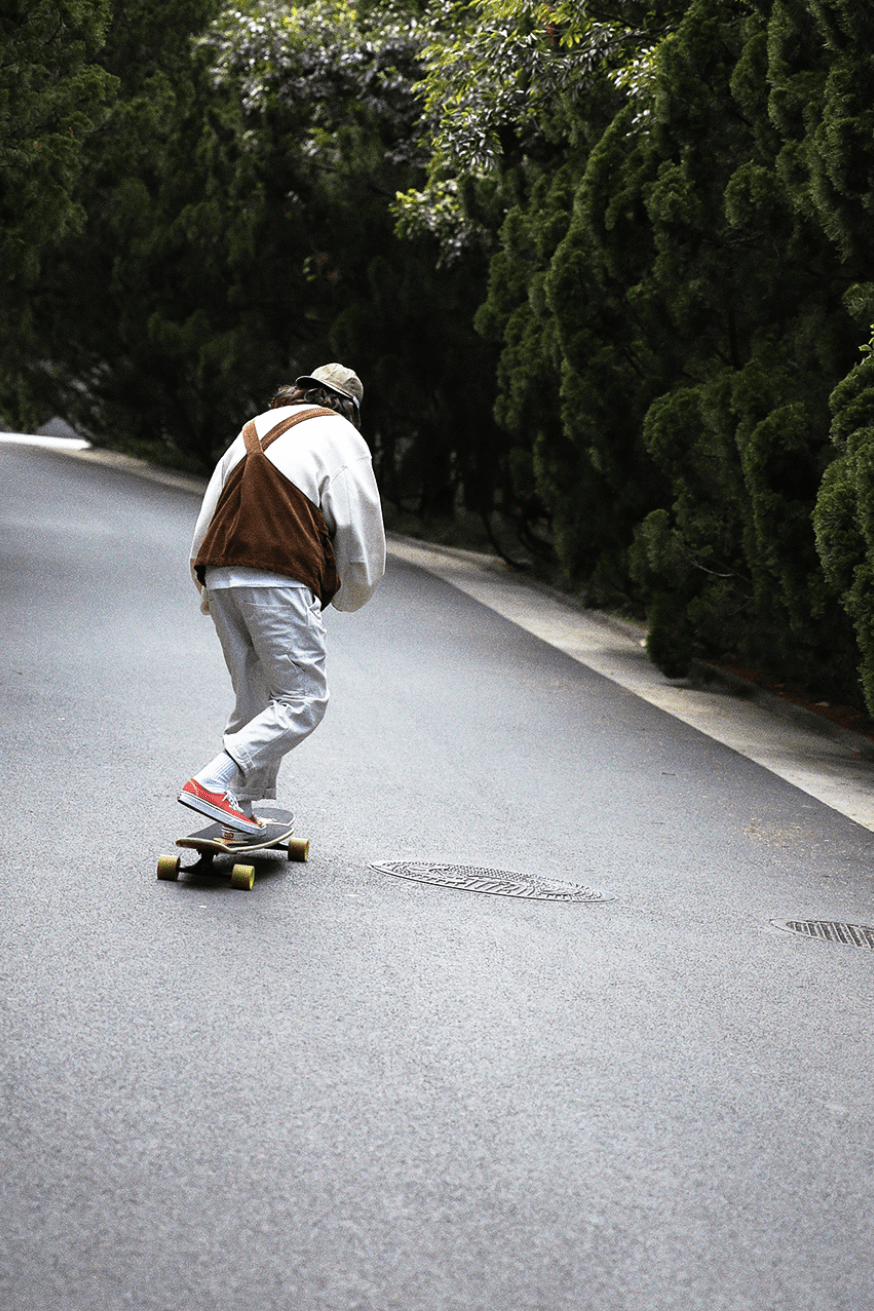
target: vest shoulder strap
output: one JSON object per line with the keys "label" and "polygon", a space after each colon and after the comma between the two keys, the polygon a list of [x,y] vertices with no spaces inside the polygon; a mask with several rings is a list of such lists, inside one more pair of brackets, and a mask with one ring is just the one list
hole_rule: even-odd
{"label": "vest shoulder strap", "polygon": [[259,441],[254,420],[250,420],[243,428],[243,434],[246,450],[249,455],[265,451],[272,442],[295,425],[307,419],[322,416],[334,416],[335,412],[331,409],[324,407],[310,409],[287,418],[276,425]]}

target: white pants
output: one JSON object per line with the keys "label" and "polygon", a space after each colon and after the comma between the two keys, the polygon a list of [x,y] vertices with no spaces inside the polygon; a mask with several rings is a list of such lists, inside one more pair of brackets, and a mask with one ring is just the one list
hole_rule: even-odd
{"label": "white pants", "polygon": [[209,590],[209,605],[237,700],[225,731],[224,748],[243,772],[243,781],[234,788],[239,801],[275,798],[280,759],[308,736],[323,719],[329,698],[325,672],[325,635],[319,600],[304,586],[292,584],[279,587],[236,586]]}

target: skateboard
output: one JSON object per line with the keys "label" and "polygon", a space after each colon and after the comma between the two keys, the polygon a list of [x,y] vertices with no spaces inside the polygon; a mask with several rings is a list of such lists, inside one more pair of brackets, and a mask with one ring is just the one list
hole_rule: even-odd
{"label": "skateboard", "polygon": [[[209,871],[216,856],[228,855],[235,857],[284,851],[289,861],[306,862],[309,857],[309,839],[293,838],[293,815],[289,811],[278,809],[264,810],[258,817],[267,823],[263,833],[251,838],[244,835],[233,835],[221,824],[216,822],[176,840],[176,847],[197,851],[199,858],[195,864],[185,867],[185,872],[202,873]],[[183,869],[181,855],[163,855],[158,858],[157,879],[175,881]],[[236,863],[232,867],[231,880],[233,887],[249,890],[253,887],[256,871],[254,864]]]}

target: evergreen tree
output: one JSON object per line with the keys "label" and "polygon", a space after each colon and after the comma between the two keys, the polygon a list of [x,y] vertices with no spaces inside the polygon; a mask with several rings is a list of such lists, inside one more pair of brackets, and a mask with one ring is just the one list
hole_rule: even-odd
{"label": "evergreen tree", "polygon": [[[492,497],[491,351],[471,328],[485,273],[481,255],[466,256],[451,270],[441,268],[433,236],[402,243],[395,234],[394,196],[422,175],[423,156],[417,142],[420,108],[413,92],[422,40],[415,7],[353,10],[338,0],[313,0],[303,8],[256,1],[221,11],[213,0],[168,4],[151,43],[155,7],[131,0],[109,30],[104,62],[120,79],[122,89],[111,126],[92,152],[83,188],[90,200],[86,229],[58,251],[43,280],[38,303],[45,346],[33,373],[47,409],[67,413],[97,440],[204,468],[276,385],[337,356],[353,361],[367,383],[367,430],[387,494],[429,513],[451,510],[462,493],[478,507]],[[77,333],[70,339],[63,316],[77,306]]]}
{"label": "evergreen tree", "polygon": [[[657,502],[635,531],[630,580],[648,600],[651,654],[669,675],[684,674],[693,653],[735,651],[756,664],[805,681],[828,679],[849,695],[846,627],[828,599],[816,556],[810,518],[818,484],[828,460],[827,400],[853,329],[840,303],[841,267],[818,224],[793,193],[776,165],[783,144],[769,113],[770,52],[777,39],[768,6],[695,1],[671,39],[657,50],[649,113],[621,111],[593,154],[577,195],[574,222],[553,264],[548,287],[564,331],[565,397],[580,398],[564,421],[608,474],[608,502],[616,529],[612,555],[619,572],[623,545],[648,492]],[[570,488],[580,484],[578,469],[564,465],[560,481]],[[644,452],[655,462],[666,483],[647,478]]]}
{"label": "evergreen tree", "polygon": [[653,404],[642,429],[647,448],[671,479],[673,501],[640,527],[636,560],[638,577],[652,594],[649,649],[667,673],[682,674],[692,651],[733,650],[759,665],[809,681],[824,655],[823,592],[810,525],[810,511],[825,461],[824,419],[829,385],[822,377],[821,361],[833,333],[810,331],[823,317],[822,288],[831,261],[819,234],[798,210],[774,167],[780,142],[768,118],[768,7],[694,3],[660,61],[656,129],[650,140],[658,161],[656,182],[647,191],[647,210],[659,254],[652,268],[656,293],[664,306],[679,369],[675,383]]}
{"label": "evergreen tree", "polygon": [[874,360],[869,349],[868,358],[854,368],[832,393],[833,422],[831,433],[838,455],[826,472],[819,493],[815,514],[817,542],[825,573],[853,625],[858,648],[858,669],[867,711],[874,717]]}
{"label": "evergreen tree", "polygon": [[576,170],[569,160],[556,170],[537,168],[529,160],[504,179],[502,190],[506,196],[515,181],[531,193],[510,210],[501,229],[499,248],[490,261],[487,301],[480,307],[475,322],[479,333],[502,346],[497,372],[496,420],[509,437],[506,464],[507,495],[517,509],[519,539],[525,548],[542,561],[552,564],[555,526],[551,509],[555,498],[545,499],[550,480],[542,459],[563,440],[560,398],[561,358],[553,320],[546,303],[544,285],[549,262],[568,225]]}
{"label": "evergreen tree", "polygon": [[201,419],[188,382],[208,350],[209,316],[205,306],[223,277],[215,259],[210,269],[210,245],[192,223],[188,204],[205,201],[198,161],[197,105],[207,91],[203,72],[192,52],[192,42],[218,10],[218,0],[135,0],[114,10],[101,57],[102,66],[115,80],[119,91],[110,117],[88,141],[77,195],[87,220],[50,254],[34,296],[34,314],[41,348],[26,367],[25,376],[44,413],[62,413],[89,435],[119,446],[144,439],[146,451],[160,458],[171,433],[192,441]]}
{"label": "evergreen tree", "polygon": [[[809,0],[811,42],[817,42],[817,77],[807,76],[806,105],[802,100],[801,74],[797,67],[798,15],[786,8],[778,10],[782,82],[778,107],[786,143],[782,166],[792,178],[801,204],[819,219],[841,262],[843,302],[857,324],[869,324],[874,316],[874,266],[870,238],[874,193],[874,113],[867,87],[874,50],[874,14],[864,0]],[[874,336],[862,349],[866,358],[848,371],[830,397],[833,419],[830,432],[836,458],[827,470],[819,490],[814,517],[818,548],[827,579],[854,627],[858,673],[868,713],[874,716]]]}
{"label": "evergreen tree", "polygon": [[[591,204],[583,216],[585,185],[602,191],[605,204],[612,207],[614,187],[624,196],[626,185],[605,168],[602,135],[648,68],[655,49],[682,10],[682,4],[605,3],[590,7],[510,5],[497,0],[476,9],[473,57],[463,36],[433,55],[429,78],[430,102],[440,107],[435,171],[449,158],[475,175],[484,162],[492,165],[498,197],[510,209],[491,263],[488,299],[476,319],[481,332],[502,345],[495,416],[510,435],[509,474],[526,545],[542,557],[552,542],[564,579],[600,602],[628,596],[625,556],[631,521],[652,501],[654,472],[644,454],[640,468],[629,469],[628,378],[616,372],[602,339],[626,320],[625,292],[607,261],[598,266],[594,251],[605,248]],[[492,133],[479,144],[471,134],[472,106],[484,101]],[[629,108],[617,132],[626,133],[636,111]],[[586,357],[589,372],[573,369],[570,360]],[[449,93],[460,67],[463,72],[461,88]],[[639,326],[628,321],[624,327],[633,338]],[[624,257],[625,243],[617,240],[615,249]],[[607,223],[622,209],[619,199]]]}
{"label": "evergreen tree", "polygon": [[87,139],[104,118],[115,87],[112,77],[94,61],[103,41],[109,16],[109,0],[72,0],[62,5],[53,0],[8,0],[0,14],[0,44],[4,53],[0,66],[0,273],[3,289],[0,299],[0,410],[22,426],[31,423],[36,413],[22,375],[22,364],[35,349],[30,305],[46,251],[84,223],[85,211],[77,190]]}

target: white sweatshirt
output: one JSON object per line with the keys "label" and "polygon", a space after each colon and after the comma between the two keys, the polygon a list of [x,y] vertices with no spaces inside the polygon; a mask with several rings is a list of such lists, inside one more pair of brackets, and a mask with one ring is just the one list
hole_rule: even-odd
{"label": "white sweatshirt", "polygon": [[[300,423],[271,443],[265,452],[266,458],[322,511],[332,541],[341,586],[332,603],[338,610],[350,612],[360,609],[372,596],[383,576],[385,567],[385,540],[380,501],[368,446],[353,425],[340,415],[322,416]],[[190,555],[191,574],[197,583],[193,567],[229,474],[246,454],[242,431],[215,467],[198,515]],[[254,418],[258,438],[262,440],[273,427],[303,409],[318,407],[294,405],[266,411]],[[209,570],[209,585],[228,584],[230,570]],[[235,580],[254,582],[252,570],[234,570]],[[271,581],[288,583],[288,579],[271,576]]]}

